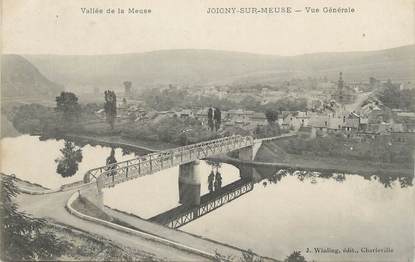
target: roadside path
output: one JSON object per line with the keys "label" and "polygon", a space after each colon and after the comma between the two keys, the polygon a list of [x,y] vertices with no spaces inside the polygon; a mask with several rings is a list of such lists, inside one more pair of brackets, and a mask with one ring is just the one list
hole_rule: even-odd
{"label": "roadside path", "polygon": [[210,261],[205,257],[185,251],[154,241],[150,241],[147,239],[134,235],[91,222],[83,220],[70,214],[65,208],[66,202],[76,190],[70,190],[49,194],[35,195],[21,194],[17,196],[17,203],[20,209],[36,217],[49,218],[59,223],[65,224],[93,234],[98,235],[106,239],[109,239],[122,246],[126,246],[136,250],[142,250],[154,254],[158,257],[170,261]]}

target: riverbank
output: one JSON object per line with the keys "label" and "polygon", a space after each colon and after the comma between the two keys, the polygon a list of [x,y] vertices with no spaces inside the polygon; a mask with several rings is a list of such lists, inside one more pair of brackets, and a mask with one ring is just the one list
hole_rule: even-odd
{"label": "riverbank", "polygon": [[40,135],[42,140],[53,139],[68,139],[80,144],[85,144],[106,146],[111,147],[118,147],[133,151],[141,154],[145,154],[178,147],[179,145],[157,141],[147,141],[135,139],[128,139],[118,136],[107,136],[109,135],[101,136],[95,136],[69,133],[57,135],[39,134],[30,134],[33,135]]}
{"label": "riverbank", "polygon": [[[38,135],[45,139],[56,139],[67,138],[83,143],[98,144],[104,146],[111,146],[120,147],[133,150],[141,150],[149,152],[153,152],[178,147],[179,145],[173,143],[160,141],[161,140],[147,140],[136,138],[130,138],[122,136],[119,131],[113,131],[108,128],[106,124],[100,122],[100,126],[92,126],[90,129],[74,128],[70,131],[61,130],[61,132],[57,132],[58,128],[36,128],[32,127],[25,131],[20,132],[14,127],[12,122],[8,119],[6,115],[2,113],[0,118],[1,120],[1,127],[0,138],[9,137],[14,137],[25,134]],[[99,133],[101,132],[96,131],[101,129],[105,129],[105,132]]]}
{"label": "riverbank", "polygon": [[141,250],[139,251],[127,247],[116,245],[110,240],[105,239],[99,236],[82,231],[70,226],[59,224],[49,220],[48,224],[43,230],[53,233],[59,238],[66,239],[71,245],[62,256],[56,258],[56,260],[63,261],[112,261],[116,260],[129,261],[163,261],[154,254],[148,253]]}
{"label": "riverbank", "polygon": [[119,136],[93,136],[74,134],[70,133],[63,136],[66,138],[73,139],[98,144],[105,146],[112,146],[144,150],[150,152],[154,152],[167,149],[172,148],[178,147],[179,146],[171,143],[167,143],[159,141],[147,141],[135,139],[129,139],[123,138]]}
{"label": "riverbank", "polygon": [[391,163],[368,161],[350,159],[346,159],[335,157],[320,157],[313,155],[308,155],[290,154],[286,152],[273,141],[268,141],[263,143],[261,147],[258,151],[254,161],[251,161],[252,164],[273,166],[277,166],[283,168],[294,168],[306,170],[318,170],[331,172],[348,173],[355,173],[372,175],[376,174],[377,175],[381,174],[399,176],[414,176],[414,169],[398,163]]}
{"label": "riverbank", "polygon": [[12,123],[8,120],[6,115],[5,114],[1,114],[0,117],[1,121],[0,128],[0,138],[7,137],[15,137],[20,135],[20,134],[14,127]]}
{"label": "riverbank", "polygon": [[36,183],[33,183],[29,181],[21,179],[17,177],[13,174],[8,175],[3,173],[0,173],[0,179],[3,179],[4,176],[10,176],[14,177],[14,182],[19,189],[22,193],[33,194],[42,194],[46,193],[53,192],[52,190],[48,188],[43,186]]}

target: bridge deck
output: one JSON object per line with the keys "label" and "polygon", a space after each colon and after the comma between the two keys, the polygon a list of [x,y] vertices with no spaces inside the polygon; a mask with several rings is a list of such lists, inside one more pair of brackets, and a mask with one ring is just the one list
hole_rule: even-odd
{"label": "bridge deck", "polygon": [[246,147],[254,145],[254,139],[248,136],[244,137],[237,135],[213,140],[190,145],[173,149],[150,154],[145,156],[100,167],[89,170],[86,174],[87,180],[96,179],[100,178],[104,187],[110,187],[120,183],[146,175],[152,174],[161,170],[187,163],[200,159],[202,159],[216,155],[223,154]]}

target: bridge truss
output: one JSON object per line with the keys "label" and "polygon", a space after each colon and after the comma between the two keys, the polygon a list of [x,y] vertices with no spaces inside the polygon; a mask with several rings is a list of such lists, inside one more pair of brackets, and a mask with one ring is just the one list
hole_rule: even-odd
{"label": "bridge truss", "polygon": [[254,141],[253,137],[236,135],[189,145],[172,149],[149,154],[144,156],[108,165],[103,166],[89,170],[85,175],[89,181],[93,179],[98,179],[102,181],[104,187],[111,187],[123,182],[160,171],[164,169],[191,162],[196,160],[214,156],[214,155],[227,153],[236,150],[253,145]]}

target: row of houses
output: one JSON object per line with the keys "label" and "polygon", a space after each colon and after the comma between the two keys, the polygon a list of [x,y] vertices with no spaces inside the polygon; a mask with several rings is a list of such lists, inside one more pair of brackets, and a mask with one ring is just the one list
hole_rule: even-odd
{"label": "row of houses", "polygon": [[[324,136],[330,133],[337,133],[341,132],[347,134],[357,133],[378,134],[385,134],[393,132],[415,132],[415,126],[407,125],[400,123],[385,123],[381,119],[377,120],[381,113],[379,110],[374,110],[367,116],[363,116],[353,112],[344,112],[346,111],[320,113],[308,111],[302,112],[285,111],[279,112],[277,122],[281,129],[286,130],[298,131],[305,135],[309,135],[312,137],[320,135]],[[152,110],[148,111],[139,106],[126,106],[119,109],[119,117],[123,118],[128,118],[134,121],[148,121],[166,117],[176,117],[184,119],[189,118],[199,120],[202,124],[207,126],[208,120],[208,108],[196,109],[180,109],[164,111],[156,111]],[[236,109],[221,112],[221,120],[223,128],[235,127],[247,130],[254,130],[259,127],[266,126],[268,122],[264,113],[250,110]],[[415,118],[415,113],[405,113],[399,112],[399,114],[406,118]]]}
{"label": "row of houses", "polygon": [[342,132],[347,133],[357,133],[380,134],[387,134],[393,132],[415,132],[412,126],[401,123],[378,121],[375,114],[373,118],[360,115],[353,112],[347,113],[347,112],[323,114],[318,114],[303,112],[296,113],[291,113],[284,117],[281,124],[282,128],[286,128],[298,131],[307,127],[311,128],[312,134],[320,134],[324,135],[330,133]]}

